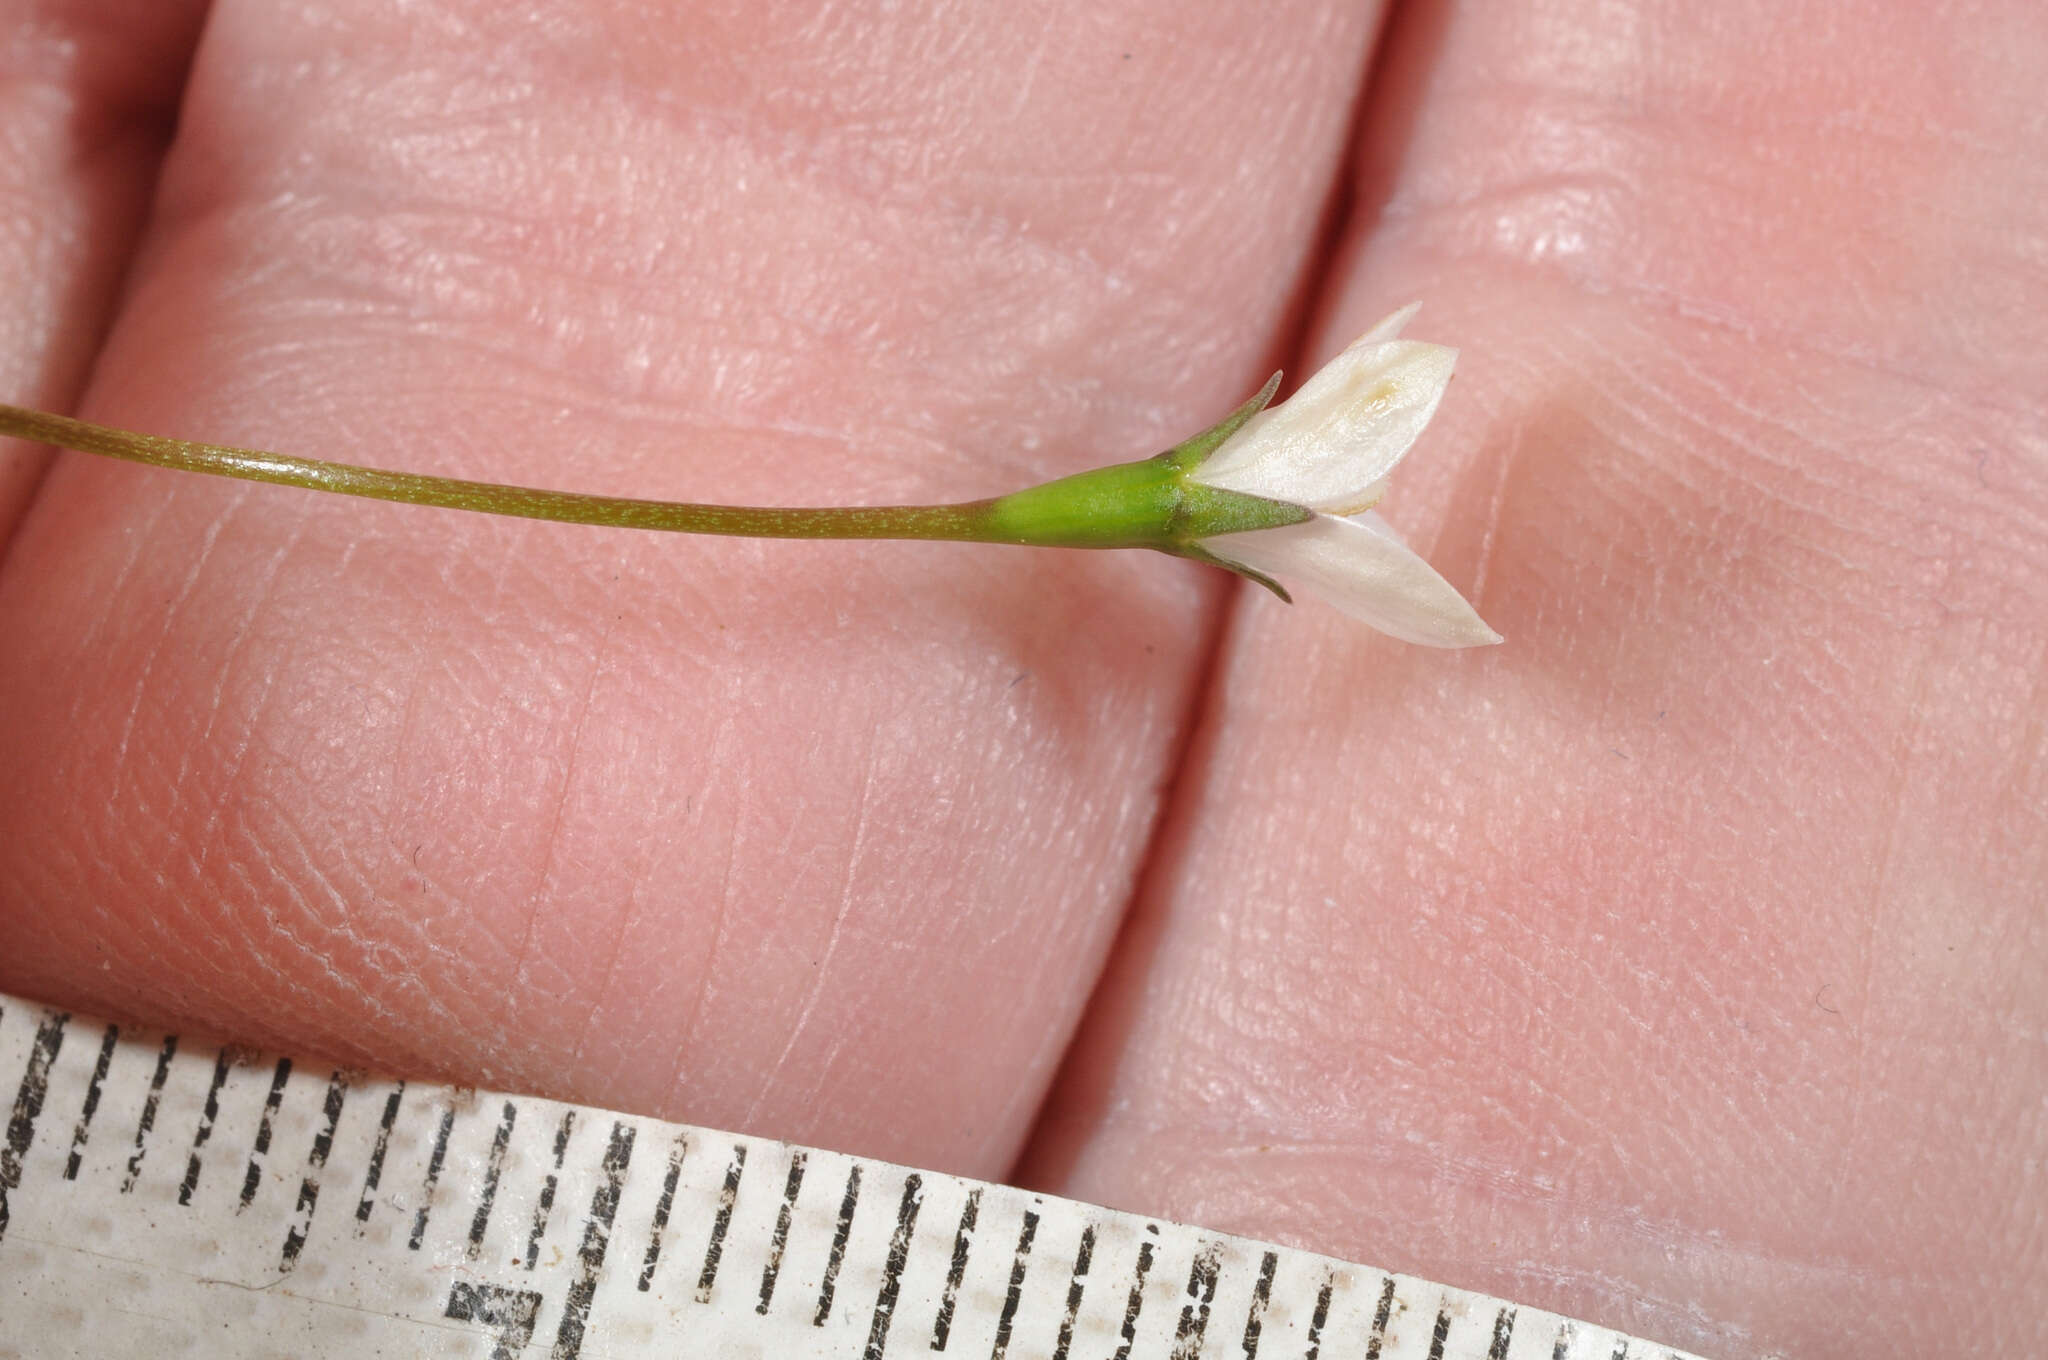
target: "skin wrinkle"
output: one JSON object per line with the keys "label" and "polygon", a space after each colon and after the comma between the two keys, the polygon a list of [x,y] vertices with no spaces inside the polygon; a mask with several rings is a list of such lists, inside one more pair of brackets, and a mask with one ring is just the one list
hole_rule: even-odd
{"label": "skin wrinkle", "polygon": [[[1596,280],[1565,273],[1564,280],[1574,289],[1650,316],[1670,311],[1759,348],[1787,351],[1855,366],[1896,383],[1924,387],[1938,397],[1952,394],[1955,386],[1931,375],[1924,365],[1897,361],[1849,338],[1847,326],[1817,331],[1796,321],[1776,323],[1751,311],[1738,311],[1689,289],[1648,278],[1601,276]],[[1467,204],[1390,205],[1383,212],[1394,234],[1431,240],[1448,258],[1474,261],[1483,266],[1499,262],[1503,255],[1493,242],[1461,248],[1456,210]],[[1470,206],[1482,206],[1495,198],[1512,197],[1514,190],[1488,190]],[[1973,401],[1998,401],[1997,390],[1973,395]],[[1531,263],[1529,256],[1508,253],[1507,258],[1517,265]],[[2025,409],[2014,406],[2015,414],[2025,416]]]}
{"label": "skin wrinkle", "polygon": [[[421,700],[427,663],[424,651],[416,648],[411,651],[400,689],[402,695],[394,735],[394,750],[403,751],[418,749],[422,731]],[[395,777],[388,782],[385,796],[381,801],[379,821],[386,828],[398,828],[403,795],[403,779]],[[428,842],[420,831],[421,838],[406,856],[409,866],[420,874],[423,896],[432,880],[431,872],[421,867],[420,860]]]}
{"label": "skin wrinkle", "polygon": [[[294,913],[271,908],[254,913],[234,913],[223,922],[239,933],[239,952],[256,960],[268,979],[308,1010],[316,1004],[313,991],[279,960],[275,949],[265,947],[268,941],[283,940],[290,957],[314,963],[331,982],[338,984],[346,991],[363,989],[336,969],[325,952],[309,948],[303,933],[286,923]],[[346,898],[325,875],[312,877],[304,887],[288,876],[271,874],[266,880],[285,885],[283,890],[301,915],[315,920],[324,915],[346,920]],[[285,847],[306,860],[303,841],[293,835],[297,824],[290,817],[280,817],[278,829],[284,832]],[[321,912],[307,886],[326,899],[327,912]]]}
{"label": "skin wrinkle", "polygon": [[[622,911],[617,914],[603,971],[603,981],[597,990],[598,1000],[586,1008],[586,1014],[567,1059],[568,1070],[582,1072],[590,1066],[587,1053],[598,1031],[601,1019],[611,1013],[614,985],[625,949],[625,941],[639,918],[642,906],[637,876],[635,886],[629,891]],[[508,1023],[507,1029],[510,1033],[514,1027]]]}
{"label": "skin wrinkle", "polygon": [[[288,651],[276,663],[263,667],[263,680],[244,718],[244,724],[232,749],[223,763],[222,795],[209,809],[196,842],[197,850],[188,856],[188,866],[196,880],[203,881],[213,857],[214,847],[221,841],[226,807],[242,786],[255,733],[269,714],[278,679],[294,657]],[[178,783],[183,784],[186,771],[181,767]]]}
{"label": "skin wrinkle", "polygon": [[[607,612],[585,667],[585,679],[572,711],[566,715],[566,750],[555,760],[561,770],[541,840],[541,858],[535,870],[520,943],[514,954],[517,961],[511,984],[505,990],[505,1007],[500,1022],[502,1030],[513,1031],[521,997],[532,989],[530,965],[534,957],[535,924],[553,899],[551,892],[568,804],[574,793],[579,757],[587,732],[593,695],[605,669],[614,616]],[[571,1067],[576,1067],[599,1006],[591,1006],[572,1050]],[[621,924],[614,934],[612,950],[605,972],[614,971],[624,932]]]}
{"label": "skin wrinkle", "polygon": [[[407,985],[418,1002],[447,1023],[458,1024],[460,1018],[423,984],[413,960],[437,952],[438,946],[424,919],[414,922],[410,949],[384,949],[358,931],[359,913],[348,907],[349,895],[327,883],[329,903],[337,908],[331,917],[343,939],[375,961],[367,976]],[[231,865],[245,902],[261,902],[268,893],[284,891],[305,915],[312,912],[309,899],[296,888],[297,878],[289,869],[279,867],[284,857],[265,853],[261,880],[238,861]],[[350,983],[345,973],[333,973],[334,980],[349,985],[372,1019],[383,1019],[388,1011],[371,988]],[[264,825],[266,834],[289,833],[297,825],[293,818],[279,816],[283,806],[270,803]],[[329,1031],[330,1041],[354,1056],[374,1059],[375,1047],[348,1041]],[[413,715],[418,691],[416,660],[413,679],[403,688],[407,697],[401,714]],[[398,781],[386,781],[387,799],[381,826],[394,826],[389,799],[398,796]],[[293,654],[287,653],[272,668],[273,677],[291,669]],[[306,851],[302,842],[292,841],[301,862],[313,863],[319,858]],[[251,715],[250,731],[256,731],[266,708]],[[400,732],[410,731],[410,716],[401,717]],[[264,843],[258,840],[252,848],[262,854]],[[353,555],[354,543],[344,549],[344,557]],[[302,519],[293,542],[308,521]],[[316,1003],[312,1009],[323,1012],[326,1006]]]}
{"label": "skin wrinkle", "polygon": [[[706,1008],[711,1003],[720,959],[729,955],[725,940],[731,924],[735,857],[738,853],[743,820],[735,815],[720,840],[725,848],[716,893],[708,898],[714,915],[711,944],[697,978],[685,1019],[676,1032],[686,1044],[700,1033]],[[664,1099],[679,1108],[691,1073],[681,1044],[674,1050],[673,1075],[664,1090]],[[724,769],[732,725],[730,717],[720,719],[711,741],[709,763],[713,769]]]}
{"label": "skin wrinkle", "polygon": [[[1082,265],[1084,280],[1078,285],[1084,293],[1104,288],[1130,293],[1133,286],[1099,259],[1075,248],[1050,244],[1018,233],[1015,223],[999,220],[992,224],[999,230],[992,234],[986,210],[954,208],[955,220],[978,229],[971,235],[964,233],[951,247],[965,258],[999,244],[1049,252],[1044,259],[1069,266]],[[491,357],[523,366],[535,363],[530,348],[520,348],[517,337],[492,324],[474,342]],[[872,184],[833,184],[828,177],[816,181],[834,189],[847,209],[858,210],[875,206]],[[523,278],[533,279],[537,268],[531,256],[531,243],[509,242],[502,270],[517,269]],[[453,219],[465,227],[455,233],[457,239],[476,239],[478,233],[468,226],[485,225],[487,235],[495,224],[478,216],[460,199],[446,206],[460,209]],[[579,275],[564,267],[553,272],[579,300],[589,295],[591,285],[587,275]],[[810,314],[809,308],[779,309],[778,316],[785,321],[802,323]],[[635,288],[631,295],[644,307],[648,295],[630,279],[621,286]],[[630,365],[608,364],[596,366],[599,372],[630,372]],[[480,303],[488,302],[496,290],[477,289],[472,296]],[[1179,288],[1185,285],[1177,276],[1151,281]],[[535,376],[552,375],[560,365],[543,363]],[[423,239],[437,233],[416,229],[406,235]],[[446,251],[435,251],[432,258],[447,259]],[[542,264],[539,277],[549,277],[549,271]],[[776,161],[776,169],[787,169],[786,164]],[[823,168],[837,168],[834,161]]]}
{"label": "skin wrinkle", "polygon": [[[1905,708],[1909,723],[1896,742],[1892,777],[1882,802],[1889,811],[1872,847],[1872,879],[1869,892],[1870,904],[1856,959],[1858,975],[1847,1011],[1856,1039],[1848,1059],[1847,1119],[1841,1142],[1846,1149],[1861,1147],[1868,1103],[1871,1027],[1875,1018],[1873,975],[1876,964],[1878,942],[1882,939],[1899,848],[1899,834],[1906,815],[1906,794],[1917,766],[1913,751],[1927,718],[1925,705],[1931,661],[1923,649],[1913,660],[1912,696]],[[1832,1226],[1838,1219],[1853,1165],[1847,1156],[1840,1159],[1825,1199],[1826,1223]]]}
{"label": "skin wrinkle", "polygon": [[[167,499],[157,502],[149,521],[126,537],[130,552],[113,583],[113,594],[127,594],[127,585],[139,568],[144,544],[156,537],[156,525],[171,511]],[[143,669],[133,688],[133,697],[114,748],[113,773],[117,777],[126,768],[131,740],[135,734],[135,718],[139,712],[156,652],[151,651],[143,656]],[[171,630],[167,609],[158,645],[162,645],[162,635]],[[190,582],[190,571],[197,571],[198,562],[188,569],[186,582]]]}
{"label": "skin wrinkle", "polygon": [[[1788,479],[1840,499],[1846,493],[1861,495],[1872,485],[1870,478],[1849,476],[1827,477],[1811,461],[1774,455],[1772,441],[1747,436],[1732,422],[1691,415],[1703,403],[1678,396],[1668,385],[1655,381],[1646,370],[1630,372],[1630,385],[1645,396],[1660,399],[1675,416],[1688,420],[1696,436],[1686,444],[1695,458],[1720,440],[1730,445],[1746,464],[1766,469],[1772,476],[1769,484],[1721,459],[1716,469],[1755,482],[1756,494],[1805,514],[1818,514],[1827,529],[1858,536],[1873,543],[1885,543],[1880,526],[1890,522],[1889,514],[1865,515],[1824,509],[1829,496],[1801,495],[1796,501],[1786,496]],[[1718,401],[1806,448],[1821,447],[1823,443],[1796,426],[1790,417],[1769,418],[1705,376],[1701,369],[1687,366],[1682,353],[1670,357],[1681,366],[1686,378],[1699,384]],[[1925,503],[1924,496],[1900,496],[1894,506],[1880,506],[1881,512]],[[1827,555],[1836,564],[1849,566],[1846,556],[1832,552]],[[1801,588],[1801,577],[1792,575],[1785,583],[1789,588]],[[1810,550],[1820,550],[1819,540],[1809,535],[1805,541]]]}
{"label": "skin wrinkle", "polygon": [[[1240,1162],[1256,1167],[1278,1158],[1306,1162],[1311,1176],[1322,1163],[1346,1164],[1364,1160],[1385,1164],[1408,1159],[1424,1181],[1482,1186],[1490,1199],[1504,1203],[1553,1204],[1568,1200],[1564,1192],[1528,1175],[1526,1167],[1505,1169],[1497,1162],[1451,1154],[1437,1146],[1411,1141],[1391,1149],[1382,1143],[1356,1144],[1259,1127],[1241,1130],[1207,1129],[1202,1132],[1213,1159],[1221,1163]],[[1647,1239],[1662,1249],[1700,1249],[1696,1237],[1627,1205],[1581,1196],[1569,1198],[1573,1229],[1590,1235],[1615,1233]],[[1718,1250],[1736,1250],[1760,1260],[1775,1260],[1759,1247],[1723,1239],[1713,1244]],[[1601,1131],[1612,1136],[1612,1128],[1602,1123]],[[1174,1131],[1163,1127],[1156,1132],[1163,1136]]]}
{"label": "skin wrinkle", "polygon": [[[1778,415],[1742,397],[1700,365],[1689,362],[1683,353],[1671,356],[1684,380],[1697,385],[1717,402],[1743,417],[1761,432],[1784,435],[1786,442],[1806,451],[1825,447],[1825,442],[1799,425],[1793,414]],[[1772,441],[1761,439],[1736,442],[1744,458],[1784,478],[1791,477],[1828,493],[1868,487],[1870,480],[1849,477],[1827,478],[1812,460],[1774,455]],[[1843,515],[1831,521],[1831,527],[1848,530],[1861,528],[1870,521],[1860,516]],[[1738,441],[1731,422],[1722,422],[1712,427],[1723,430],[1730,441]],[[1645,374],[1640,376],[1644,390],[1666,396]],[[1686,403],[1667,396],[1667,403],[1679,414],[1687,414]],[[1703,431],[1710,428],[1703,417],[1693,423]],[[1940,398],[1929,392],[1929,403]]]}
{"label": "skin wrinkle", "polygon": [[855,910],[854,885],[868,826],[869,802],[875,770],[874,729],[866,729],[860,757],[856,764],[862,775],[857,779],[851,843],[842,877],[839,899],[829,925],[823,949],[813,963],[804,996],[778,1053],[759,1083],[742,1122],[742,1128],[757,1128],[761,1109],[783,1074],[820,1001],[849,915]]}
{"label": "skin wrinkle", "polygon": [[1499,460],[1499,469],[1483,514],[1477,561],[1473,569],[1469,599],[1484,613],[1488,575],[1493,564],[1507,502],[1507,490],[1517,465],[1523,454],[1523,432],[1517,427],[1510,434]]}
{"label": "skin wrinkle", "polygon": [[[513,983],[506,990],[506,1010],[502,1024],[507,1033],[518,1028],[518,999],[531,986],[528,964],[532,958],[532,930],[551,894],[569,799],[575,795],[575,780],[590,722],[592,699],[609,665],[615,614],[607,610],[590,654],[581,693],[570,716],[566,750],[561,757],[561,778],[543,841],[543,857],[532,888],[532,909],[528,910]],[[612,918],[612,938],[604,963],[605,984],[600,986],[569,1051],[569,1069],[576,1072],[584,1067],[584,1055],[610,989],[608,979],[615,976],[631,923],[631,900],[626,914]]]}
{"label": "skin wrinkle", "polygon": [[[474,336],[443,328],[436,336],[443,346],[470,350],[482,357],[487,357],[524,379],[518,390],[547,392],[553,400],[583,400],[588,394],[581,386],[564,387],[559,394],[554,389],[562,384],[559,361],[551,363],[536,360],[528,349],[520,347],[519,335],[508,333],[504,327],[491,324]],[[703,430],[725,429],[743,433],[791,428],[789,420],[749,413],[744,421],[735,418],[716,423],[694,422],[694,427]],[[912,446],[956,451],[958,444],[933,443],[929,435],[918,435]],[[814,432],[843,443],[847,433],[817,425]],[[665,425],[674,423],[667,411],[651,406],[647,408],[650,418],[661,417]],[[1020,462],[995,464],[998,469],[1021,468]],[[1004,470],[1002,475],[1014,480],[1025,472]],[[646,400],[643,393],[623,393],[624,398]],[[781,352],[793,359],[801,352],[793,347]],[[620,371],[620,365],[603,365],[602,372]],[[774,352],[756,346],[754,355]],[[417,331],[418,322],[407,322],[408,329]],[[988,485],[1008,484],[999,477]],[[859,495],[859,488],[851,488],[849,494]],[[872,439],[872,434],[863,432],[863,439]]]}
{"label": "skin wrinkle", "polygon": [[[283,543],[269,553],[264,574],[256,581],[249,603],[231,632],[196,745],[182,753],[175,783],[183,787],[190,772],[192,750],[211,745],[232,675],[248,641],[255,620],[265,605],[271,603],[278,578],[304,532],[304,519],[296,520]],[[281,668],[268,666],[250,713],[244,714],[242,732],[223,763],[225,791],[233,793],[245,765],[255,727],[261,722]],[[216,802],[209,810],[196,838],[200,853],[195,867],[203,874],[208,852],[218,839],[225,799]]]}
{"label": "skin wrinkle", "polygon": [[[964,200],[946,192],[947,179],[937,178],[938,194],[910,196],[908,176],[864,172],[863,164],[877,158],[875,148],[893,145],[896,139],[876,136],[877,125],[838,125],[825,134],[783,132],[781,142],[771,140],[776,129],[760,121],[743,119],[728,125],[728,133],[754,147],[765,141],[772,148],[758,158],[781,172],[798,163],[805,168],[804,182],[831,189],[848,200],[880,207],[914,205],[921,213],[935,207],[952,222],[993,230],[980,246],[1021,243],[1065,264],[1082,264],[1090,274],[1104,274],[1113,267],[1079,242],[1069,245],[1041,239],[1058,221],[1041,210],[1042,191],[1024,196],[1019,211],[978,199]],[[1131,187],[1128,165],[1121,163],[1112,171],[1098,171],[1061,162],[1046,173],[1087,186],[1098,175],[1113,191]],[[1146,225],[1161,231],[1187,210],[1169,205],[1164,211],[1154,211]],[[1161,170],[1155,178],[1177,192],[1184,203],[1199,201],[1187,195],[1179,177]],[[1039,30],[1026,82],[1034,76],[1050,32]],[[908,128],[901,139],[904,144],[929,146],[928,128]],[[1092,146],[1122,148],[1136,139],[1105,137],[1094,140]],[[1121,252],[1133,258],[1145,258],[1153,252],[1127,242]],[[1163,287],[1179,287],[1180,279],[1171,276],[1147,280]],[[1188,47],[1187,32],[1173,34],[1177,46]],[[887,188],[905,185],[900,197],[889,197]],[[963,181],[970,185],[989,183],[986,176]],[[1102,283],[1114,287],[1116,276],[1109,272]],[[963,239],[956,248],[973,248],[976,242]]]}

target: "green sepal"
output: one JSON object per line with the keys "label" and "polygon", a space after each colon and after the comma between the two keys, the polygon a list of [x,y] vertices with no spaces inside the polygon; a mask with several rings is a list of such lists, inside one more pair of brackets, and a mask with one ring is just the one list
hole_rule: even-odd
{"label": "green sepal", "polygon": [[975,535],[983,541],[1085,548],[1147,547],[1220,565],[1260,581],[1285,597],[1285,592],[1269,580],[1202,552],[1197,545],[1206,538],[1300,523],[1312,517],[1312,511],[1299,505],[1204,485],[1187,475],[1269,403],[1281,379],[1277,372],[1257,394],[1215,425],[1155,457],[1093,469],[987,501]]}
{"label": "green sepal", "polygon": [[1284,603],[1293,604],[1291,594],[1275,579],[1243,564],[1220,557],[1198,544],[1189,544],[1176,549],[1164,549],[1175,555],[1210,565],[1240,576],[1268,589]]}
{"label": "green sepal", "polygon": [[1279,527],[1303,522],[1313,517],[1314,511],[1297,504],[1209,486],[1186,479],[1179,485],[1179,494],[1169,526],[1169,536],[1176,541],[1192,542],[1229,534]]}
{"label": "green sepal", "polygon": [[1282,379],[1282,373],[1276,371],[1258,392],[1217,424],[1189,438],[1158,456],[1158,460],[1182,472],[1196,468],[1253,416],[1265,409],[1277,391]]}

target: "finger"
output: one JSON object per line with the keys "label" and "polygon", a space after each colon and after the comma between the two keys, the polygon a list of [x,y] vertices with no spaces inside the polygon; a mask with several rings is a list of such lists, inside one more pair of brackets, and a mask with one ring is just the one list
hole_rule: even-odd
{"label": "finger", "polygon": [[[1167,562],[953,547],[689,542],[344,503],[77,462],[56,473],[0,587],[12,794],[0,795],[0,877],[11,940],[0,982],[35,994],[340,1056],[984,1172],[1008,1164],[1124,908],[1211,633],[1216,584]],[[89,413],[122,425],[415,469],[600,491],[786,504],[961,499],[1161,447],[1233,405],[1275,345],[1339,155],[1366,16],[1176,8],[563,8],[544,25],[498,5],[220,6],[209,28],[144,269],[105,358]]]}
{"label": "finger", "polygon": [[[0,201],[0,294],[0,389],[16,404],[62,408],[72,403],[101,335],[165,145],[203,7],[197,0],[67,0],[7,0],[0,8]],[[46,463],[34,450],[0,440],[0,545],[5,545]]]}
{"label": "finger", "polygon": [[2048,780],[2048,452],[2035,310],[2048,231],[2048,149],[2030,88],[2048,38],[2030,5],[1864,12],[1852,6],[1609,7],[1566,0],[1531,8],[1423,5],[1398,24],[1386,85],[1369,102],[1353,263],[1320,341],[1326,354],[1397,302],[1426,300],[1410,333],[1463,347],[1459,381],[1384,507],[1509,640],[1489,654],[1446,657],[1360,637],[1337,618],[1247,601],[1134,930],[1083,1033],[1030,1168],[1036,1181],[1078,1194],[1284,1239],[1577,1313],[1722,1357],[2037,1349],[2044,1256],[2039,1218],[2015,1191],[2043,1155]]}

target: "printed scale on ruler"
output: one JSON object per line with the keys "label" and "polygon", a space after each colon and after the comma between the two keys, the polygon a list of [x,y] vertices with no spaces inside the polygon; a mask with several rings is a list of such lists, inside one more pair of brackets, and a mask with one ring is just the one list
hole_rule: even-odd
{"label": "printed scale on ruler", "polygon": [[1545,1312],[1316,1255],[932,1172],[548,1101],[382,1079],[138,1033],[0,997],[0,1101],[14,1091],[0,1167],[0,1356],[158,1355],[193,1345],[214,1356],[271,1355],[547,1354],[554,1360],[688,1354],[871,1359],[907,1354],[1025,1360],[1261,1360],[1693,1360],[1679,1352]]}

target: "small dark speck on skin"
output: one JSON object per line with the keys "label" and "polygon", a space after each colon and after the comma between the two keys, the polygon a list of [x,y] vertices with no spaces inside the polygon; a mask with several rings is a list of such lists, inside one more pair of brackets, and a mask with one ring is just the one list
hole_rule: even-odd
{"label": "small dark speck on skin", "polygon": [[1626,761],[1632,759],[1618,748],[1610,748],[1611,753],[1615,756]]}
{"label": "small dark speck on skin", "polygon": [[1813,1004],[1819,1009],[1831,1015],[1841,1015],[1841,1010],[1825,1003],[1822,999],[1827,991],[1831,988],[1832,984],[1824,983],[1816,992],[1813,999]]}
{"label": "small dark speck on skin", "polygon": [[1015,686],[1029,678],[1030,673],[1026,671],[1017,674],[1009,683],[1006,689],[1013,689]]}

